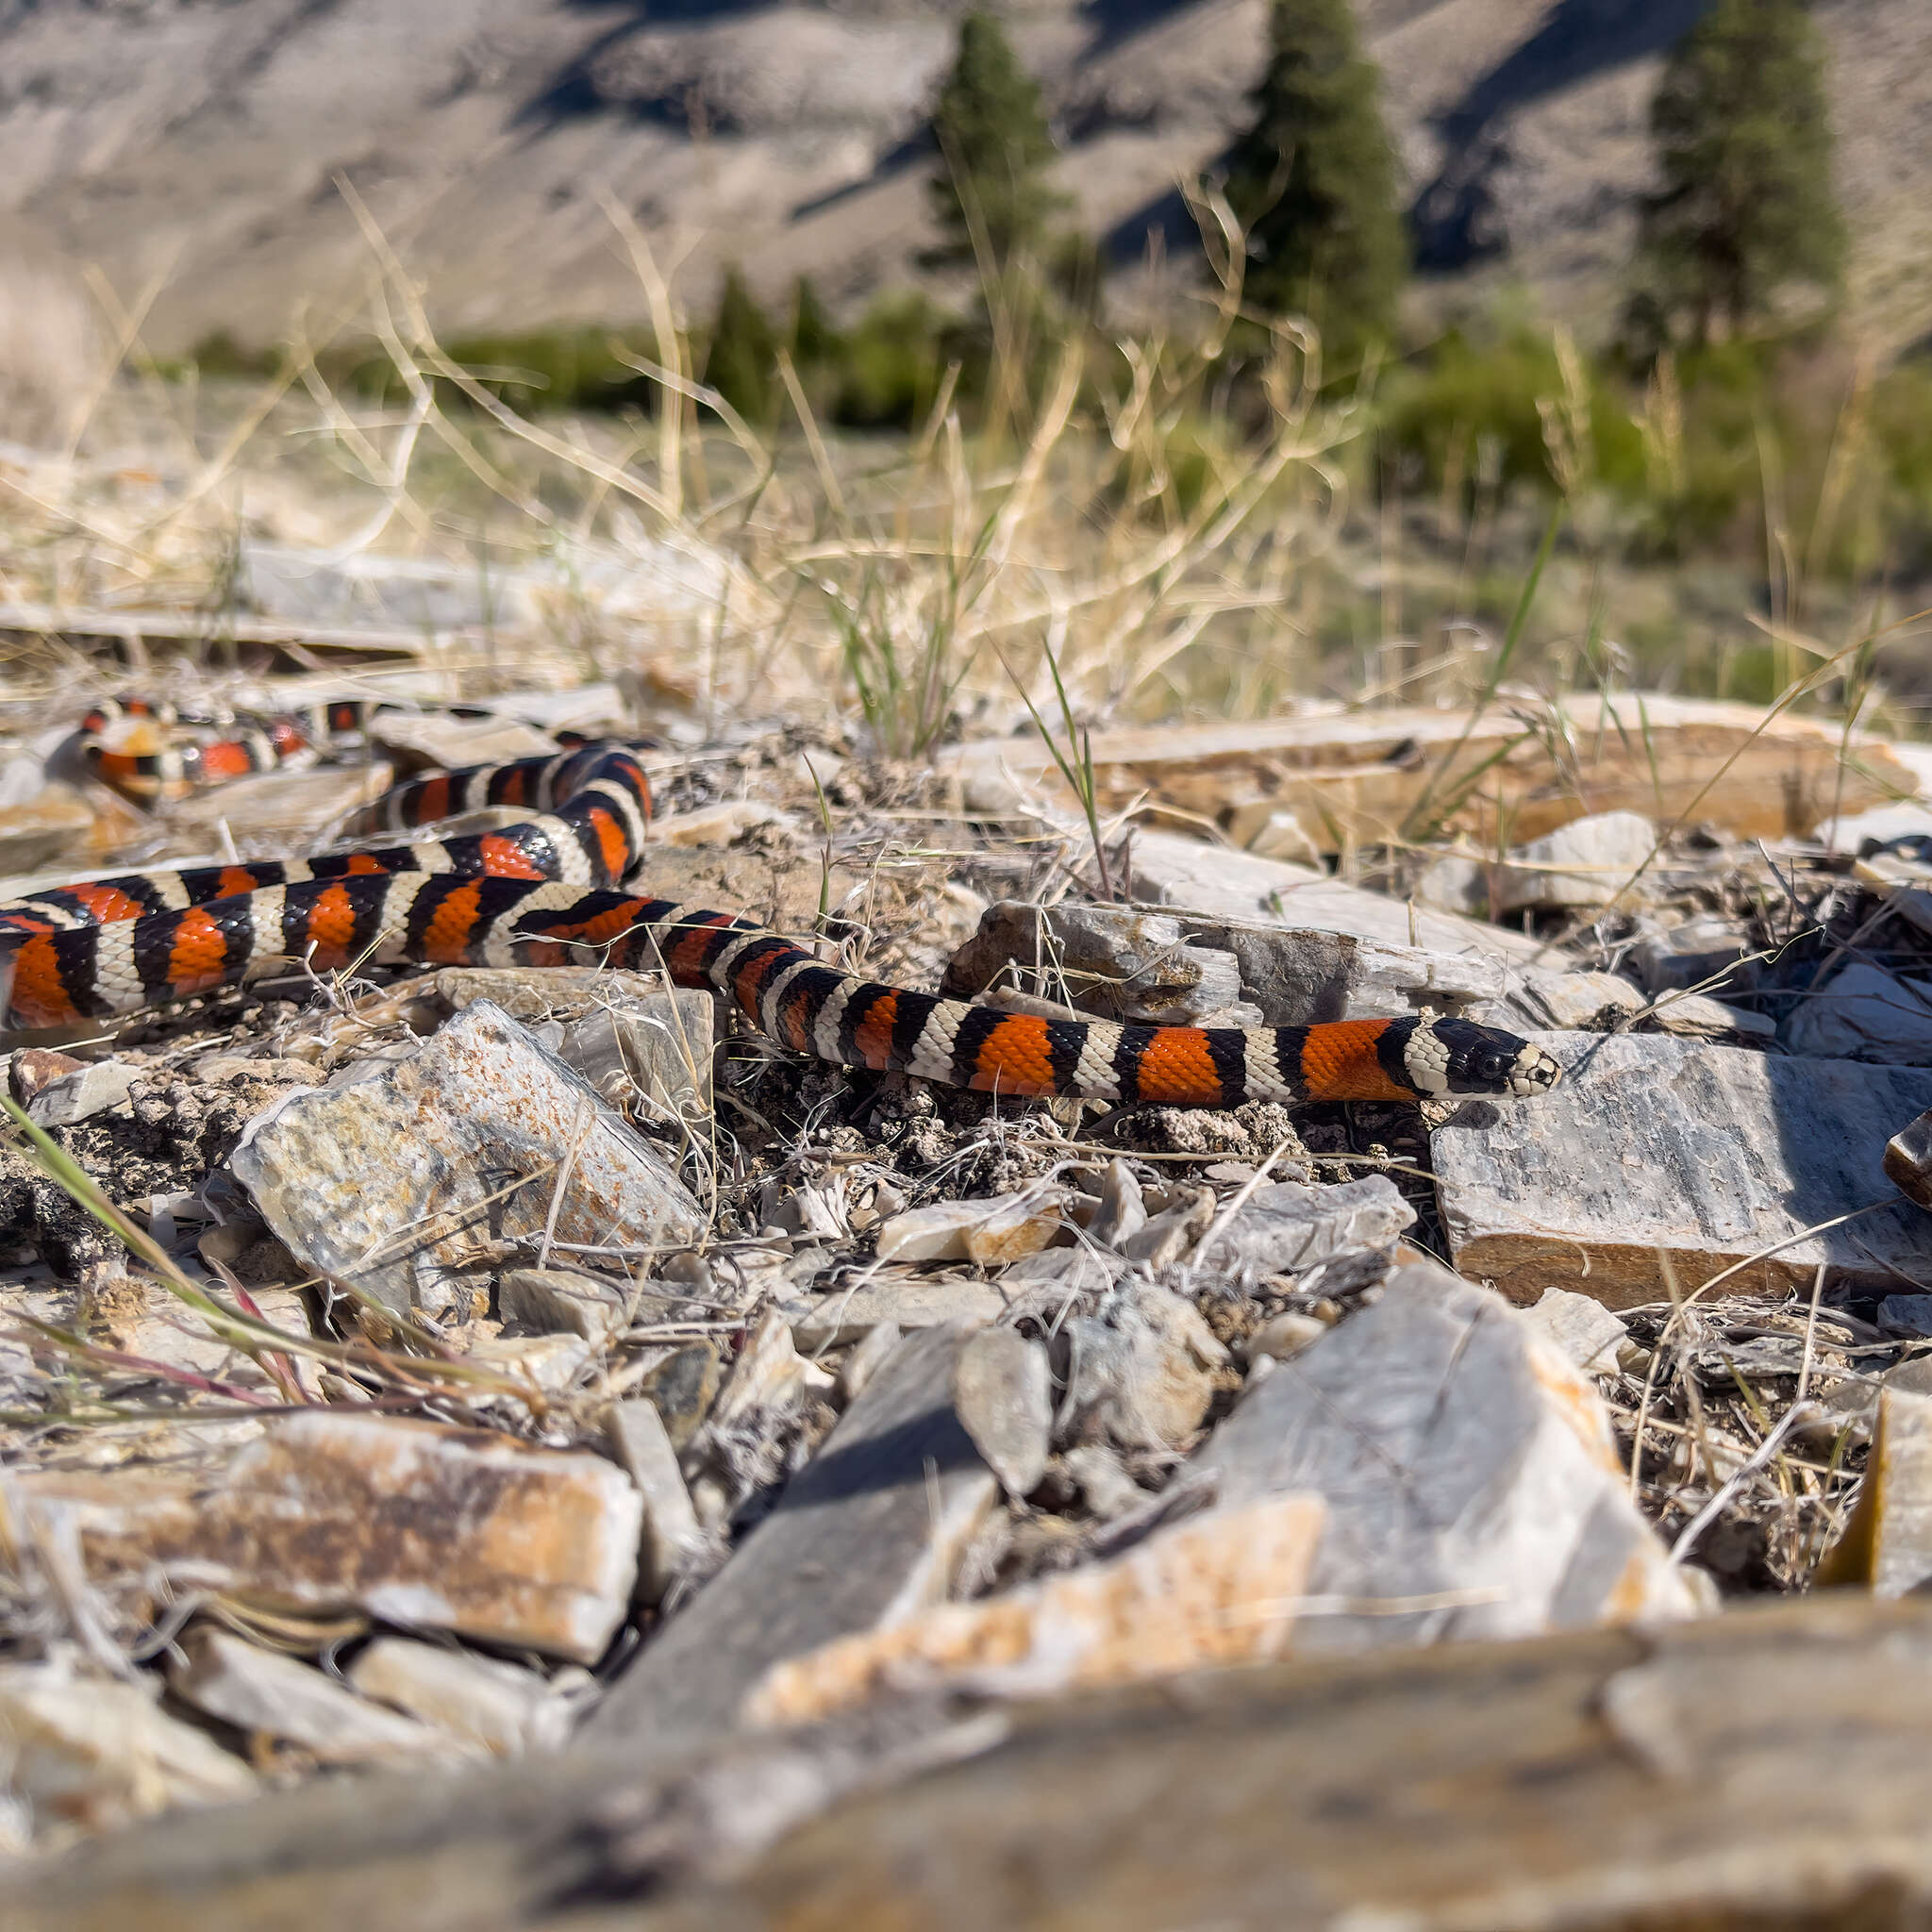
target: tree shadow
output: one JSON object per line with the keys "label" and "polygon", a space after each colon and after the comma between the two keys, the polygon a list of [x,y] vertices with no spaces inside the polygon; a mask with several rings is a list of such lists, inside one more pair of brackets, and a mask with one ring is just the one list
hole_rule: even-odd
{"label": "tree shadow", "polygon": [[1515,111],[1587,79],[1663,52],[1677,42],[1707,11],[1711,0],[1557,0],[1541,25],[1434,121],[1444,144],[1444,163],[1414,199],[1409,218],[1417,267],[1426,271],[1455,270],[1507,254],[1509,241],[1493,183],[1511,157],[1506,132],[1495,125]]}

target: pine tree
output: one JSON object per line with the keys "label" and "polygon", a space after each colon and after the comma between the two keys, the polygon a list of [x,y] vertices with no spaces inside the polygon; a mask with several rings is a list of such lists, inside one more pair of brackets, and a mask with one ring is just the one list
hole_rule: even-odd
{"label": "pine tree", "polygon": [[1066,203],[1044,175],[1056,153],[1039,85],[1019,60],[1002,28],[991,15],[974,10],[960,21],[956,61],[936,101],[931,122],[941,158],[929,186],[932,207],[944,241],[927,258],[936,263],[972,263],[979,258],[974,235],[990,256],[987,268],[1003,275],[1020,255],[1037,255],[1053,217]]}
{"label": "pine tree", "polygon": [[1651,126],[1661,187],[1642,207],[1633,311],[1667,340],[1688,317],[1690,335],[1698,343],[1759,324],[1774,315],[1780,295],[1799,285],[1828,298],[1841,283],[1847,237],[1831,188],[1832,139],[1824,89],[1824,50],[1802,0],[1719,0],[1671,55],[1652,103]]}
{"label": "pine tree", "polygon": [[843,375],[847,344],[844,337],[834,324],[809,276],[801,275],[794,284],[790,352],[800,385],[813,412],[823,418],[834,408]]}
{"label": "pine tree", "polygon": [[1247,232],[1250,259],[1244,287],[1250,304],[1267,313],[1307,313],[1316,322],[1331,350],[1346,357],[1392,332],[1407,261],[1407,241],[1396,201],[1395,159],[1380,115],[1377,71],[1360,53],[1350,0],[1274,0],[1269,63],[1252,95],[1254,121],[1230,152],[1225,192],[1232,209]]}
{"label": "pine tree", "polygon": [[734,264],[726,273],[710,333],[703,378],[750,425],[767,428],[777,419],[780,391],[776,367],[778,340],[771,323],[749,290],[741,270]]}

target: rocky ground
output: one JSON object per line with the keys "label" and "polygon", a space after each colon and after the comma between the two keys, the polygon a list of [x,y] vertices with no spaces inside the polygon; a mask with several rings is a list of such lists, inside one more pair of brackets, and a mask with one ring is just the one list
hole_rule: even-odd
{"label": "rocky ground", "polygon": [[[532,690],[503,669],[464,674],[476,719],[406,705],[344,761],[275,773],[147,814],[76,772],[61,700],[17,704],[0,821],[8,890],[125,859],[304,852],[394,774],[527,753],[561,725],[656,741],[653,891],[751,913],[876,977],[1036,1010],[1252,1026],[1432,1010],[1510,1026],[1557,1056],[1567,1078],[1542,1099],[1192,1110],[980,1096],[782,1053],[708,996],[601,968],[280,975],[80,1039],[16,1042],[6,1068],[18,1124],[0,1155],[0,1397],[7,1431],[0,1724],[17,1743],[3,1821],[10,1853],[45,1854],[150,1815],[363,1771],[649,1741],[660,1753],[815,1726],[843,1769],[716,1839],[741,1854],[891,1761],[892,1712],[938,1695],[988,1710],[1231,1663],[1695,1618],[1831,1579],[1897,1595],[1932,1574],[1922,1496],[1932,1422],[1932,1290],[1919,1115],[1932,1107],[1932,808],[1915,802],[1924,754],[1818,724],[1703,706],[1633,699],[1503,697],[1496,713],[1338,712],[1094,740],[1099,850],[1036,737],[971,742],[895,764],[849,733],[756,719],[701,729],[640,686]],[[1434,787],[1457,800],[1440,832],[1373,862],[1359,828],[1421,809]],[[311,692],[261,647],[251,704]],[[706,1869],[706,1831],[685,1823],[676,1855]]]}

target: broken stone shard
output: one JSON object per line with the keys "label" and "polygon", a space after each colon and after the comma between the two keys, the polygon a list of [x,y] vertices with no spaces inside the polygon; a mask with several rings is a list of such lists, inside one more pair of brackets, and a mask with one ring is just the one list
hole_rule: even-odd
{"label": "broken stone shard", "polygon": [[460,1744],[506,1757],[559,1748],[567,1739],[573,1718],[573,1703],[533,1671],[496,1658],[394,1636],[381,1636],[362,1648],[348,1671],[349,1681],[362,1696],[391,1706]]}
{"label": "broken stone shard", "polygon": [[321,1274],[355,1283],[396,1308],[442,1312],[471,1292],[479,1255],[524,1249],[539,1256],[546,1240],[595,1245],[661,1246],[692,1241],[703,1226],[703,1211],[663,1158],[590,1088],[498,1008],[480,1001],[467,1008],[408,1058],[379,1067],[367,1078],[299,1092],[258,1117],[229,1163],[272,1230],[305,1263]]}
{"label": "broken stone shard", "polygon": [[1291,1491],[1322,1497],[1328,1518],[1307,1587],[1340,1612],[1305,1621],[1300,1642],[1347,1648],[1477,1636],[1520,1636],[1553,1628],[1692,1614],[1694,1596],[1629,1499],[1605,1409],[1592,1388],[1499,1298],[1425,1262],[1400,1267],[1376,1301],[1268,1374],[1194,1455],[1194,1467],[1214,1473],[1223,1507]]}
{"label": "broken stone shard", "polygon": [[1880,1597],[1897,1597],[1918,1590],[1932,1579],[1932,1396],[1888,1384],[1880,1392],[1870,1457],[1846,1528],[1821,1562],[1815,1580],[1820,1584],[1862,1586]]}

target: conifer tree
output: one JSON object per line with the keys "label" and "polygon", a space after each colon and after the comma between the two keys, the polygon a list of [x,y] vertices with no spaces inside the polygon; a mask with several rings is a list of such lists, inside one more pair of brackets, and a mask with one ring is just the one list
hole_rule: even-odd
{"label": "conifer tree", "polygon": [[1268,65],[1251,96],[1255,118],[1230,152],[1225,194],[1248,236],[1247,300],[1263,313],[1307,313],[1316,322],[1332,352],[1347,357],[1392,332],[1407,261],[1407,241],[1397,205],[1395,158],[1380,115],[1377,71],[1360,53],[1350,0],[1274,0]]}
{"label": "conifer tree", "polygon": [[1056,153],[1039,84],[1021,63],[999,23],[990,14],[974,10],[961,18],[956,60],[936,102],[931,121],[941,158],[930,183],[931,205],[944,239],[929,258],[936,263],[970,263],[978,259],[974,233],[991,259],[985,266],[1002,275],[1021,254],[1038,256],[1053,216],[1066,204],[1044,173]]}
{"label": "conifer tree", "polygon": [[1666,341],[1684,326],[1696,343],[1763,323],[1774,315],[1780,296],[1800,285],[1828,298],[1841,282],[1847,238],[1831,186],[1832,138],[1824,89],[1824,49],[1802,0],[1719,0],[1673,51],[1652,102],[1651,125],[1660,186],[1642,209],[1633,308]]}
{"label": "conifer tree", "polygon": [[778,339],[771,323],[750,291],[739,267],[734,264],[726,273],[710,333],[703,378],[750,425],[768,428],[777,418],[780,391],[776,366]]}

